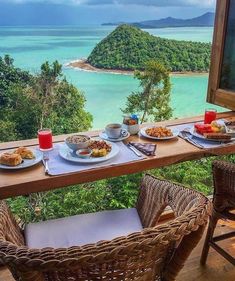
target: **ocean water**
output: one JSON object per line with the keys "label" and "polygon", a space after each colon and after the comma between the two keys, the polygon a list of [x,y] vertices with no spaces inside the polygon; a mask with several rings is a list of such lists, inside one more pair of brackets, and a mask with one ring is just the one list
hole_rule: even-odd
{"label": "ocean water", "polygon": [[[40,65],[47,60],[51,62],[57,60],[64,65],[71,61],[82,58],[86,58],[97,43],[112,31],[115,27],[101,26],[88,26],[80,27],[76,26],[50,27],[45,26],[43,27],[0,27],[0,55],[9,54],[14,58],[16,67],[17,66],[30,71],[36,74],[40,69]],[[138,90],[138,81],[134,79],[132,75],[124,75],[108,73],[98,73],[83,71],[76,69],[68,68],[64,66],[63,71],[68,80],[74,84],[83,91],[87,99],[86,108],[94,116],[93,129],[103,128],[106,123],[111,122],[121,122],[122,118],[122,114],[120,108],[125,105],[126,97],[132,92]],[[202,114],[207,106],[211,106],[206,103],[206,95],[208,79],[208,75],[195,75],[191,76],[181,75],[175,75],[171,77],[172,87],[172,95],[171,102],[174,109],[174,117],[192,116],[198,114]],[[165,38],[186,40],[208,42],[212,41],[212,28],[168,28],[147,30],[152,34]]]}

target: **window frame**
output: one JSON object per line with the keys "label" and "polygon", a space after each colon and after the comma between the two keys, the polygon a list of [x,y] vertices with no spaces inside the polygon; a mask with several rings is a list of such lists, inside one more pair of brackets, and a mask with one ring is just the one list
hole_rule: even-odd
{"label": "window frame", "polygon": [[207,102],[217,105],[222,106],[229,109],[235,110],[235,91],[226,90],[221,88],[220,87],[221,70],[223,58],[226,35],[227,23],[229,11],[230,0],[217,0],[215,22],[213,40],[212,46],[211,59],[211,63],[209,75],[209,79],[207,97]]}

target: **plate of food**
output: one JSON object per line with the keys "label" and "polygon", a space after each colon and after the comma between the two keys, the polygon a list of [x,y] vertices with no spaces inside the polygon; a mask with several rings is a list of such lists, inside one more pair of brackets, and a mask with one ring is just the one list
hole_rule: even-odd
{"label": "plate of food", "polygon": [[79,150],[75,151],[69,148],[67,144],[65,143],[60,147],[59,151],[59,155],[64,159],[73,162],[77,163],[92,164],[106,161],[115,157],[119,152],[119,146],[114,143],[113,143],[99,139],[91,138],[87,147],[82,149],[77,149]]}
{"label": "plate of food", "polygon": [[212,141],[223,142],[228,142],[234,140],[233,136],[228,131],[226,127],[224,122],[220,120],[216,121],[214,121],[210,124],[205,124],[201,122],[199,123],[193,124],[195,125],[190,128],[190,133],[194,136],[198,138]]}
{"label": "plate of food", "polygon": [[43,157],[43,153],[40,151],[36,149],[31,149],[24,147],[19,147],[19,148],[12,150],[4,152],[0,155],[0,169],[15,170],[27,168],[35,165],[42,161]]}
{"label": "plate of food", "polygon": [[158,126],[152,126],[148,127],[142,128],[140,132],[143,137],[144,135],[144,137],[156,140],[165,140],[172,139],[178,136],[179,134],[179,130],[177,129],[171,129],[166,127]]}

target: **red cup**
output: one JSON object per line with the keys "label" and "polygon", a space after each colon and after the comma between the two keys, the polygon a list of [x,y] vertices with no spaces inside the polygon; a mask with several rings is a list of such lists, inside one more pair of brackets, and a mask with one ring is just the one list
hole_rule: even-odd
{"label": "red cup", "polygon": [[48,151],[52,149],[53,149],[52,137],[52,133],[51,129],[40,129],[38,132],[39,148],[42,151]]}
{"label": "red cup", "polygon": [[218,112],[214,109],[208,109],[205,111],[204,120],[204,124],[211,124],[212,121],[216,120],[216,114]]}

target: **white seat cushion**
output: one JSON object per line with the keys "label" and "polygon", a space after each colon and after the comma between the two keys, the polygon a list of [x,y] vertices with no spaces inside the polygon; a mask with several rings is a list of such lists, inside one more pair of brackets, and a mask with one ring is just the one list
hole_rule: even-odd
{"label": "white seat cushion", "polygon": [[131,233],[141,231],[143,228],[136,209],[132,208],[130,209],[126,209],[106,211],[79,215],[70,217],[37,223],[28,224],[25,229],[25,233],[26,245],[31,248],[38,248],[51,247],[55,248],[76,246],[80,246],[91,243],[95,243],[102,240],[111,240],[117,237],[125,236]]}

